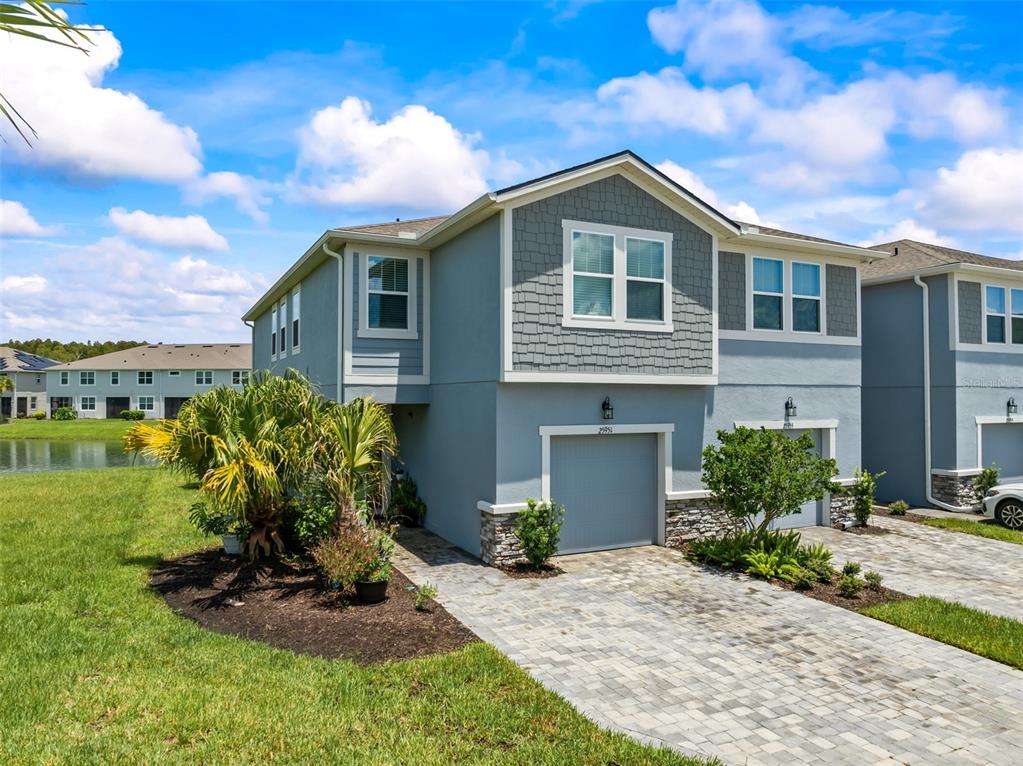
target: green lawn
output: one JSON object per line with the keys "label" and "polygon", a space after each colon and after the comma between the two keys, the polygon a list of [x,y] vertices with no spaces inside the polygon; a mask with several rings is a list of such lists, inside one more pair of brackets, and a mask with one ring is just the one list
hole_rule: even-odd
{"label": "green lawn", "polygon": [[1023,670],[1023,622],[991,614],[956,603],[930,597],[917,597],[910,599],[878,605],[860,610],[865,614],[919,634],[1014,667]]}
{"label": "green lawn", "polygon": [[13,419],[5,424],[0,424],[0,440],[9,439],[89,440],[108,440],[119,439],[133,423],[122,419],[83,419],[67,421],[24,419]]}
{"label": "green lawn", "polygon": [[929,526],[971,534],[1005,542],[1015,543],[1023,545],[1023,530],[1011,530],[996,523],[986,523],[965,519],[933,518],[921,522]]}
{"label": "green lawn", "polygon": [[0,476],[0,732],[0,763],[156,763],[586,764],[693,764],[697,762],[602,731],[492,648],[481,643],[445,656],[372,667],[296,655],[257,643],[209,632],[174,614],[146,585],[149,570],[162,558],[205,545],[186,523],[186,509],[195,496],[162,468],[134,468]]}

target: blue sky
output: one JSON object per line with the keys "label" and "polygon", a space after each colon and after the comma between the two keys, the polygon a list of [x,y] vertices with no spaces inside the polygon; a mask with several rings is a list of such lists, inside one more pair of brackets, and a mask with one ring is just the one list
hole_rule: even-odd
{"label": "blue sky", "polygon": [[909,237],[1005,257],[1023,257],[1023,65],[1017,41],[1023,17],[1021,3],[757,3],[750,0],[681,0],[676,3],[579,2],[537,3],[248,3],[94,2],[72,10],[72,20],[104,27],[90,55],[2,38],[3,90],[41,135],[31,150],[7,129],[3,148],[0,337],[131,338],[165,342],[246,339],[239,315],[326,227],[450,212],[485,191],[629,147],[736,218],[860,244]]}

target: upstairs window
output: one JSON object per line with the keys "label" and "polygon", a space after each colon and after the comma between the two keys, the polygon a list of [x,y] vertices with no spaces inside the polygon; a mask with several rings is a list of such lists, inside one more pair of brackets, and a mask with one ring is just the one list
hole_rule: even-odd
{"label": "upstairs window", "polygon": [[91,371],[81,371],[80,374],[80,385],[86,386],[90,386],[95,385],[95,372]]}
{"label": "upstairs window", "polygon": [[292,297],[291,301],[292,305],[291,338],[291,349],[293,354],[299,352],[300,348],[300,323],[301,295],[299,286],[292,293]]}
{"label": "upstairs window", "polygon": [[564,307],[563,325],[570,327],[594,327],[645,331],[668,332],[672,331],[670,270],[672,234],[585,222],[563,221],[564,239]]}
{"label": "upstairs window", "polygon": [[137,383],[140,385],[153,385],[153,371],[137,371]]}
{"label": "upstairs window", "polygon": [[792,277],[792,328],[796,332],[821,333],[821,267],[817,264],[803,263],[793,261],[791,265]]}
{"label": "upstairs window", "polygon": [[113,387],[119,385],[119,371],[110,371],[110,383]]}
{"label": "upstairs window", "polygon": [[1011,289],[1011,320],[1012,344],[1023,344],[1023,289]]}
{"label": "upstairs window", "polygon": [[1006,343],[1006,293],[1005,288],[989,286],[986,289],[986,339],[988,343]]}
{"label": "upstairs window", "polygon": [[783,260],[753,257],[753,329],[780,331],[784,329],[783,316],[784,290],[784,264]]}
{"label": "upstairs window", "polygon": [[287,327],[287,305],[286,298],[281,299],[278,310],[279,318],[279,334],[278,345],[279,353],[282,357],[286,353]]}
{"label": "upstairs window", "polygon": [[373,329],[407,330],[409,325],[409,262],[406,258],[367,256],[367,280],[366,284],[368,307],[368,328]]}
{"label": "upstairs window", "polygon": [[277,356],[278,318],[278,312],[276,304],[275,304],[271,312],[271,357],[275,360]]}
{"label": "upstairs window", "polygon": [[209,386],[213,384],[213,372],[210,370],[195,370],[195,384],[199,386]]}
{"label": "upstairs window", "polygon": [[69,385],[69,377],[70,373],[66,371],[62,371],[60,374],[60,385]]}

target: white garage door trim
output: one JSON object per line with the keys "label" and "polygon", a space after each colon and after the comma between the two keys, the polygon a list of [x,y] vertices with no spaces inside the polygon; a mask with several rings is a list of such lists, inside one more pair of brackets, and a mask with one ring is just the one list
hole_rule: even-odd
{"label": "white garage door trim", "polygon": [[657,493],[658,502],[657,541],[659,545],[664,545],[665,507],[665,489],[671,485],[672,463],[672,436],[675,427],[673,423],[650,424],[616,424],[611,421],[599,424],[539,426],[539,433],[541,440],[541,495],[544,500],[550,500],[551,490],[551,436],[562,436],[634,434],[648,433],[657,435],[657,461],[659,465]]}
{"label": "white garage door trim", "polygon": [[978,469],[983,468],[984,464],[983,459],[983,426],[991,424],[1018,424],[1023,425],[1023,419],[1006,416],[976,416],[975,420],[977,428],[977,463]]}

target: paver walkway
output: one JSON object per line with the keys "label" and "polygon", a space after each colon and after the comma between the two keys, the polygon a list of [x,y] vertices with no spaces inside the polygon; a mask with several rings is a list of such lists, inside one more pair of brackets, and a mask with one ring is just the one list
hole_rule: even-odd
{"label": "paver walkway", "polygon": [[511,579],[423,531],[403,531],[394,563],[416,582],[431,581],[439,586],[439,600],[463,622],[597,722],[644,740],[738,764],[1010,764],[1023,752],[1023,673],[866,617],[760,582],[708,572],[685,561],[677,552],[653,546],[559,558],[565,574],[546,580]]}
{"label": "paver walkway", "polygon": [[823,542],[834,554],[833,563],[839,568],[847,559],[860,562],[864,570],[875,569],[885,577],[885,584],[894,589],[913,595],[929,595],[954,601],[997,614],[1023,620],[1023,546],[897,519],[873,516],[870,523],[889,531],[888,535],[862,535],[820,527],[799,530],[805,542]]}

